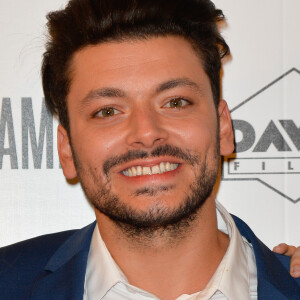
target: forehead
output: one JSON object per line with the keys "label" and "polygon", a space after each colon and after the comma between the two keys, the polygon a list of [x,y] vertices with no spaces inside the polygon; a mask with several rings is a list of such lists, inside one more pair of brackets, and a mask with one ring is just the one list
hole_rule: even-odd
{"label": "forehead", "polygon": [[181,37],[169,36],[167,37],[156,37],[143,40],[128,40],[120,42],[108,42],[99,44],[95,46],[88,46],[76,52],[73,58],[71,66],[71,83],[69,96],[73,95],[84,96],[83,93],[102,86],[115,86],[123,90],[140,91],[146,91],[156,86],[161,82],[174,78],[180,78],[185,77],[197,82],[202,88],[210,89],[209,79],[205,73],[199,56],[188,41]]}

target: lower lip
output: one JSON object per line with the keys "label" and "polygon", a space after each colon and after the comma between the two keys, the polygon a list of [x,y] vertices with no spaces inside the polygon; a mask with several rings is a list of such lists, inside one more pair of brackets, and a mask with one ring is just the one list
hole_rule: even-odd
{"label": "lower lip", "polygon": [[161,174],[145,175],[131,176],[133,177],[126,176],[122,173],[119,173],[124,179],[130,181],[130,182],[143,183],[145,182],[166,181],[174,177],[180,170],[182,166],[182,164],[179,164],[177,168],[174,170],[166,172]]}

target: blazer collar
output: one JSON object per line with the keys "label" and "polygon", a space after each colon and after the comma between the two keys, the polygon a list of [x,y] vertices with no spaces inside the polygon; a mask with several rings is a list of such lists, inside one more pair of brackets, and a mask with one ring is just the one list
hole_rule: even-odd
{"label": "blazer collar", "polygon": [[96,224],[94,221],[93,223],[77,231],[68,238],[58,249],[50,259],[44,269],[45,273],[35,284],[32,290],[31,299],[34,300],[54,300],[52,299],[61,300],[63,299],[82,300],[84,291],[84,286],[86,267],[89,250],[93,231]]}
{"label": "blazer collar", "polygon": [[[77,231],[68,238],[58,249],[50,259],[45,267],[45,273],[34,285],[31,296],[31,300],[54,300],[52,299],[60,300],[67,299],[78,300],[83,298],[86,267],[91,240],[93,232],[96,222],[93,223]],[[250,228],[241,220],[237,216],[232,216],[241,234],[252,243],[256,260],[258,280],[258,295],[260,300],[269,300],[271,297],[275,299],[300,299],[300,287],[285,268],[279,261],[272,251],[267,248],[254,234]]]}
{"label": "blazer collar", "polygon": [[267,247],[257,238],[253,232],[242,220],[235,216],[232,216],[241,234],[252,244],[254,251],[256,261],[258,282],[258,295],[260,300],[279,299],[295,299],[293,300],[300,299],[300,286],[296,282],[290,275],[288,271],[281,263],[274,253]]}

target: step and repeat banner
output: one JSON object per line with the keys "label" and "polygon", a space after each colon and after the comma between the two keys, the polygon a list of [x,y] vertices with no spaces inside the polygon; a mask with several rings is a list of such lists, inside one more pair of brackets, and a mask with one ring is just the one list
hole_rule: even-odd
{"label": "step and repeat banner", "polygon": [[[219,27],[231,49],[232,55],[224,61],[223,78],[223,98],[227,100],[231,111],[236,140],[236,154],[223,159],[223,166],[217,189],[217,198],[231,212],[245,220],[270,248],[280,241],[300,245],[300,50],[300,40],[298,15],[300,4],[299,0],[214,0],[216,6],[222,9],[228,20]],[[85,198],[79,184],[66,182],[60,167],[56,147],[56,133],[57,121],[51,117],[44,106],[40,75],[41,58],[46,40],[45,16],[47,12],[61,8],[66,4],[67,0],[12,0],[0,2],[0,189],[0,247],[28,238],[47,233],[82,227],[95,219],[93,209]]]}

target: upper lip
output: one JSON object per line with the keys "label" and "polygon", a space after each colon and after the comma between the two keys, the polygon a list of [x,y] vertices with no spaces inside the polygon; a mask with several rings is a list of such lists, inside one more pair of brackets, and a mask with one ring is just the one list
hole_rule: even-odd
{"label": "upper lip", "polygon": [[116,172],[120,173],[129,168],[132,167],[140,166],[145,167],[151,167],[155,165],[159,165],[162,162],[168,162],[176,164],[178,164],[183,163],[177,158],[164,156],[164,157],[153,158],[149,159],[140,159],[134,160],[124,164],[120,165],[116,170]]}

